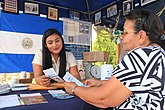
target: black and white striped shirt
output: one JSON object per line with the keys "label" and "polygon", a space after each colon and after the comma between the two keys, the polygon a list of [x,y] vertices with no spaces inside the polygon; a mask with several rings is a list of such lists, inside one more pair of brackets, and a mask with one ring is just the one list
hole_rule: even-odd
{"label": "black and white striped shirt", "polygon": [[124,109],[143,110],[163,110],[164,103],[163,92],[165,93],[165,85],[164,87],[165,81],[165,51],[159,46],[147,46],[149,47],[139,48],[135,49],[129,52],[118,65],[115,69],[113,73],[113,75],[125,85],[129,90],[133,92],[133,94],[124,102],[116,109]]}

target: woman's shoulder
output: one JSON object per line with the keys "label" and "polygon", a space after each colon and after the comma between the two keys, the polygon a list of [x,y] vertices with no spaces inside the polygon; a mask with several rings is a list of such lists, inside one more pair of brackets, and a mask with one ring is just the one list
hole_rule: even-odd
{"label": "woman's shoulder", "polygon": [[134,49],[131,51],[129,53],[141,51],[154,51],[158,50],[159,51],[163,51],[163,49],[159,46],[149,46],[145,47],[141,47]]}
{"label": "woman's shoulder", "polygon": [[163,49],[159,46],[146,46],[148,47],[143,47],[137,48],[129,52],[128,51],[128,55],[137,55],[142,56],[147,55],[148,56],[156,54],[159,55],[157,54],[163,53],[164,54],[165,53],[164,49]]}
{"label": "woman's shoulder", "polygon": [[34,58],[32,62],[33,63],[37,64],[42,65],[42,50],[40,50],[42,49],[38,50],[35,54]]}
{"label": "woman's shoulder", "polygon": [[75,60],[74,54],[71,52],[66,51],[66,59],[69,60]]}
{"label": "woman's shoulder", "polygon": [[42,54],[42,50],[40,48],[37,52],[36,50],[36,54]]}

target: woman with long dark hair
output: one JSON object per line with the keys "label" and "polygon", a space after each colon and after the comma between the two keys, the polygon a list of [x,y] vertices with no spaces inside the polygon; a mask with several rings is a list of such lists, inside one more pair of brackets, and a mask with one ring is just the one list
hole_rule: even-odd
{"label": "woman with long dark hair", "polygon": [[61,34],[55,29],[50,29],[46,30],[43,36],[42,41],[42,50],[40,50],[36,53],[32,63],[33,63],[33,67],[34,75],[36,83],[44,86],[48,86],[51,83],[50,78],[43,74],[43,70],[45,70],[53,67],[55,71],[62,79],[65,74],[67,69],[73,76],[74,76],[79,79],[80,79],[79,75],[75,58],[71,52],[67,52],[64,47],[64,41]]}

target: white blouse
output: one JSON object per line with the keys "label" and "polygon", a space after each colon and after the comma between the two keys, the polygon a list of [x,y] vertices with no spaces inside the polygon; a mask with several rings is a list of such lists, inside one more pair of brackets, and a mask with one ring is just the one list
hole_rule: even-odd
{"label": "white blouse", "polygon": [[[76,62],[76,60],[73,54],[74,53],[68,52],[66,50],[66,70],[69,70],[69,68],[77,65]],[[42,52],[40,49],[35,55],[33,60],[32,63],[37,64],[42,66]],[[59,73],[60,59],[59,57],[57,63],[52,55],[52,63],[53,67],[57,74]]]}

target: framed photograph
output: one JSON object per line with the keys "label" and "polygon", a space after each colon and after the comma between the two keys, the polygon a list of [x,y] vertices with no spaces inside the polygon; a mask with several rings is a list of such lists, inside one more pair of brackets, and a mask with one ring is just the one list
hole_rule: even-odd
{"label": "framed photograph", "polygon": [[39,15],[40,14],[39,11],[39,4],[37,3],[29,2],[25,1],[24,4],[24,8],[23,12],[28,14]]}
{"label": "framed photograph", "polygon": [[123,16],[124,16],[132,10],[134,9],[134,4],[133,0],[127,0],[123,1]]}
{"label": "framed photograph", "polygon": [[88,23],[84,23],[80,22],[79,25],[79,33],[85,34],[89,34],[90,26],[90,24]]}
{"label": "framed photograph", "polygon": [[109,18],[114,16],[118,14],[117,4],[114,4],[110,6],[106,9],[106,17]]}
{"label": "framed photograph", "polygon": [[18,8],[19,4],[18,6],[18,0],[4,0],[4,5],[3,10],[6,12],[17,14],[19,14],[19,9]]}
{"label": "framed photograph", "polygon": [[69,18],[73,19],[80,20],[80,13],[77,11],[69,10]]}
{"label": "framed photograph", "polygon": [[73,36],[69,36],[69,42],[74,42],[74,37]]}
{"label": "framed photograph", "polygon": [[157,0],[140,0],[141,7],[142,6],[143,6],[153,2]]}
{"label": "framed photograph", "polygon": [[48,9],[47,15],[47,19],[57,21],[59,21],[59,15],[58,8],[54,7],[48,7],[47,11]]}
{"label": "framed photograph", "polygon": [[101,11],[98,12],[94,14],[96,15],[93,17],[95,17],[94,20],[94,24],[96,25],[100,24],[102,19],[101,18]]}

